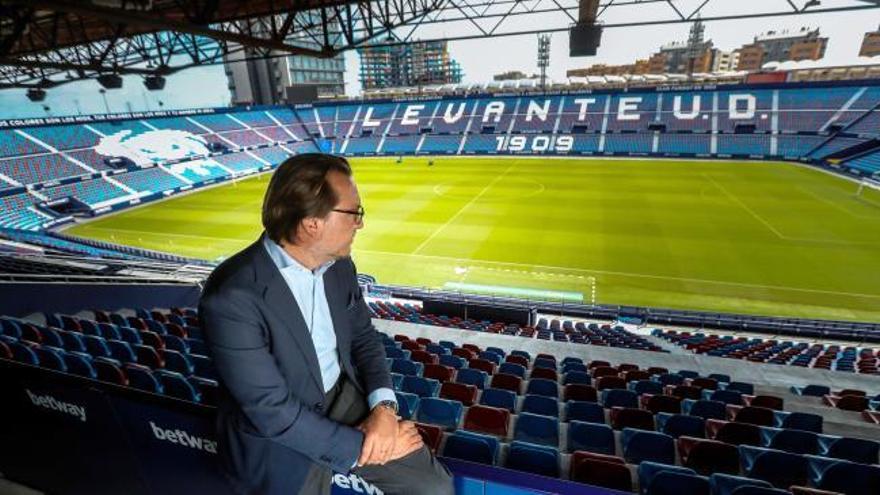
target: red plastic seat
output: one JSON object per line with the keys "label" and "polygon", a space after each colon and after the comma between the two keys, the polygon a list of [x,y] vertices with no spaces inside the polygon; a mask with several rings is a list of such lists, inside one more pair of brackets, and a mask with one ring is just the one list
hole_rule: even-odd
{"label": "red plastic seat", "polygon": [[760,445],[761,441],[760,427],[752,424],[746,423],[729,422],[720,420],[708,419],[706,423],[707,436],[711,439],[735,445],[751,445],[756,446]]}
{"label": "red plastic seat", "polygon": [[479,354],[481,352],[481,348],[478,346],[474,344],[464,344],[463,343],[462,348],[469,350],[475,354]]}
{"label": "red plastic seat", "polygon": [[613,429],[618,430],[625,428],[631,428],[651,431],[655,430],[654,417],[650,411],[636,408],[612,407],[610,411],[610,422]]}
{"label": "red plastic seat", "polygon": [[860,412],[866,410],[868,407],[869,402],[867,397],[856,395],[846,395],[842,396],[830,395],[823,396],[823,402],[833,407],[843,410]]}
{"label": "red plastic seat", "polygon": [[452,381],[454,377],[455,371],[452,367],[450,367],[438,364],[425,364],[422,377],[427,378],[437,379],[440,383]]}
{"label": "red plastic seat", "polygon": [[487,374],[492,375],[495,373],[496,367],[495,363],[488,360],[482,359],[472,359],[468,361],[468,367],[474,369],[485,371]]}
{"label": "red plastic seat", "polygon": [[420,423],[416,423],[417,428],[422,437],[425,444],[432,452],[436,452],[440,445],[443,434],[442,430],[439,426]]}
{"label": "red plastic seat", "polygon": [[464,384],[452,382],[446,382],[441,385],[439,396],[441,398],[460,401],[464,406],[471,406],[476,402],[478,389],[475,385]]}
{"label": "red plastic seat", "polygon": [[780,411],[784,409],[784,399],[778,396],[764,395],[756,395],[754,396],[744,396],[744,401],[747,405],[751,406],[767,408]]}
{"label": "red plastic seat", "polygon": [[495,388],[512,391],[518,395],[520,394],[522,379],[515,375],[504,373],[499,373],[492,376],[490,384],[490,388]]}
{"label": "red plastic seat", "polygon": [[424,351],[425,347],[421,344],[414,341],[407,340],[401,343],[401,348],[406,350],[415,351]]}
{"label": "red plastic seat", "polygon": [[681,413],[681,403],[682,399],[678,397],[663,395],[642,394],[641,399],[642,408],[647,410],[654,414],[661,412],[676,414]]}
{"label": "red plastic seat", "polygon": [[623,373],[624,380],[628,383],[632,381],[647,380],[651,378],[651,373],[643,370],[630,370]]}
{"label": "red plastic seat", "polygon": [[564,387],[563,398],[565,402],[573,400],[578,401],[597,402],[598,393],[596,388],[592,386],[583,384],[569,384]]}
{"label": "red plastic seat", "polygon": [[716,380],[711,378],[703,377],[699,377],[691,379],[690,386],[697,387],[701,389],[717,390],[718,384]]}
{"label": "red plastic seat", "polygon": [[607,389],[627,389],[627,384],[624,379],[617,376],[603,376],[596,381],[596,389],[601,391]]}
{"label": "red plastic seat", "polygon": [[530,379],[538,378],[551,380],[554,381],[558,381],[558,375],[556,371],[548,368],[535,368],[531,370]]}
{"label": "red plastic seat", "polygon": [[452,355],[464,358],[466,361],[470,361],[470,360],[475,358],[476,354],[472,351],[468,349],[464,348],[456,348],[451,351]]}
{"label": "red plastic seat", "polygon": [[684,385],[678,385],[674,386],[667,386],[667,390],[666,394],[684,399],[701,400],[702,392],[699,387]]}
{"label": "red plastic seat", "polygon": [[509,355],[505,358],[505,362],[507,362],[521,365],[527,368],[529,367],[529,361],[526,357],[519,355]]}
{"label": "red plastic seat", "polygon": [[746,406],[739,409],[735,414],[733,421],[740,423],[746,423],[761,426],[773,426],[775,422],[774,410],[764,407]]}
{"label": "red plastic seat", "polygon": [[687,436],[680,436],[677,441],[678,451],[683,465],[692,469],[703,475],[710,475],[716,472],[735,474],[739,473],[740,464],[738,448],[734,445],[714,440],[701,439]]}
{"label": "red plastic seat", "polygon": [[140,336],[143,343],[144,344],[154,348],[158,351],[163,351],[165,347],[164,341],[159,334],[149,331],[140,331]]}
{"label": "red plastic seat", "polygon": [[620,373],[624,373],[626,372],[639,370],[640,368],[637,364],[629,363],[622,363],[617,366],[617,368]]}
{"label": "red plastic seat", "polygon": [[423,337],[419,337],[415,339],[417,343],[424,345],[432,344],[434,342],[429,338]]}
{"label": "red plastic seat", "polygon": [[610,363],[608,361],[600,360],[592,360],[588,366],[588,369],[591,370],[594,368],[599,367],[610,367]]}
{"label": "red plastic seat", "polygon": [[631,473],[621,458],[619,462],[597,459],[594,454],[582,451],[577,451],[572,454],[569,474],[572,481],[578,482],[625,492],[631,492],[633,487]]}
{"label": "red plastic seat", "polygon": [[491,434],[506,437],[509,431],[510,415],[509,410],[479,405],[474,405],[469,407],[465,416],[463,428],[466,430]]}
{"label": "red plastic seat", "polygon": [[608,376],[618,377],[619,373],[617,369],[609,366],[599,366],[591,369],[590,374],[595,379]]}
{"label": "red plastic seat", "polygon": [[422,363],[426,365],[431,364],[437,364],[439,361],[439,357],[436,355],[423,350],[411,350],[410,360],[413,361]]}

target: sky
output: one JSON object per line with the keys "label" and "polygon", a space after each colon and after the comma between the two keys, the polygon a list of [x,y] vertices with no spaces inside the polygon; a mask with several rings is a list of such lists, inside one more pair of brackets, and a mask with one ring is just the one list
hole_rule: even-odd
{"label": "sky", "polygon": [[[125,76],[123,87],[117,90],[108,90],[102,97],[97,81],[84,81],[67,84],[48,90],[45,102],[33,103],[25,97],[25,90],[0,90],[0,119],[90,114],[189,108],[222,107],[229,105],[230,97],[223,65],[215,65],[190,69],[167,77],[165,90],[147,92],[138,76]],[[845,65],[859,61],[857,55],[864,33],[877,30],[880,25],[880,9],[855,12],[706,22],[706,38],[712,40],[717,48],[730,51],[752,41],[755,35],[771,30],[797,30],[803,26],[820,28],[822,35],[830,38],[824,62],[829,65]],[[551,34],[551,57],[548,75],[552,80],[565,80],[567,70],[586,67],[593,64],[626,64],[640,58],[647,58],[665,43],[687,40],[690,24],[671,24],[654,26],[610,28],[605,30],[597,57],[568,57],[568,35],[563,32]],[[537,34],[450,42],[450,55],[462,65],[465,83],[489,82],[495,74],[515,70],[530,74],[537,72]],[[356,52],[346,52],[346,93],[356,97],[362,88],[357,80],[359,61]],[[567,20],[522,16],[510,20],[513,28],[534,29],[534,25],[566,25]],[[623,16],[632,15],[631,11],[606,15],[606,23],[620,22]],[[660,11],[648,12],[651,8],[667,8],[660,4],[639,6],[644,15],[660,15]],[[445,34],[439,29],[432,31],[425,29],[425,37]],[[826,0],[823,5],[834,4],[836,0]],[[776,0],[760,0],[766,3]]]}

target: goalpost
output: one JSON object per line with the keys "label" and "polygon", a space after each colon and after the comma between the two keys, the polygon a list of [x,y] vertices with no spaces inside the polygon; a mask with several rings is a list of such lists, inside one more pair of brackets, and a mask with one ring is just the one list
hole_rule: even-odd
{"label": "goalpost", "polygon": [[873,205],[880,207],[880,181],[873,178],[865,178],[860,182],[855,195],[859,200],[864,201]]}

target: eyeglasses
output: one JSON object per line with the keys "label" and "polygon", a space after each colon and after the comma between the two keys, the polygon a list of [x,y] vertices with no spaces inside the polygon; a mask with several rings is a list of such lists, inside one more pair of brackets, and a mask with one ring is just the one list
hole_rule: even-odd
{"label": "eyeglasses", "polygon": [[365,214],[365,210],[362,206],[358,206],[356,210],[336,209],[330,210],[336,212],[343,213],[355,216],[356,223],[362,223]]}

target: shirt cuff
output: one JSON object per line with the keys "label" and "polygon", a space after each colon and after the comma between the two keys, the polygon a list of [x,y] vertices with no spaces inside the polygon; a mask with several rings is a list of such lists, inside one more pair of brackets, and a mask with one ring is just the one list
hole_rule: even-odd
{"label": "shirt cuff", "polygon": [[378,388],[368,395],[368,404],[371,411],[377,404],[383,401],[391,401],[397,403],[396,396],[392,388]]}

